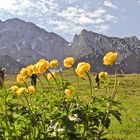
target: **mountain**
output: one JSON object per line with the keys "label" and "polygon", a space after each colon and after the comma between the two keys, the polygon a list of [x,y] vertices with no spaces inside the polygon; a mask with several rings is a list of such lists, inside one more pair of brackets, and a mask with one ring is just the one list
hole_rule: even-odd
{"label": "mountain", "polygon": [[65,39],[56,34],[52,32],[48,32],[43,29],[40,28],[34,24],[29,22],[26,22],[22,20],[15,18],[14,19],[10,19],[3,22],[4,21],[0,21],[0,56],[5,55],[7,55],[14,59],[23,65],[27,65],[33,63],[34,63],[40,59],[41,58],[45,58],[49,60],[54,58],[58,58],[56,59],[61,60],[69,54],[69,50],[68,43]]}
{"label": "mountain", "polygon": [[[73,42],[70,43],[60,36],[52,32],[48,32],[41,28],[30,22],[26,22],[17,18],[9,19],[5,21],[0,21],[0,67],[7,67],[7,73],[17,73],[21,67],[37,62],[40,58],[44,58],[50,60],[56,57],[60,62],[61,67],[63,66],[62,64],[64,57],[71,56],[75,57],[76,63],[83,61],[89,62],[91,65],[91,70],[95,72],[99,72],[105,70],[113,74],[116,68],[118,73],[140,73],[140,40],[135,36],[122,38],[114,37],[110,37],[90,31],[82,30],[80,34],[74,36]],[[118,51],[119,56],[115,65],[111,67],[105,66],[102,63],[103,56],[110,51]]]}
{"label": "mountain", "polygon": [[[107,70],[108,72],[113,73],[116,68],[118,72],[121,73],[139,73],[140,71],[140,40],[135,36],[122,38],[114,37],[110,37],[100,34],[95,33],[91,31],[84,30],[83,29],[79,35],[76,34],[74,37],[73,42],[71,46],[73,52],[75,52],[74,57],[79,61],[86,61],[90,63],[92,67],[92,71],[94,71],[98,72],[103,70]],[[113,67],[104,66],[102,60],[104,55],[110,51],[117,51],[119,55],[119,56],[116,62],[116,65],[112,66]]]}
{"label": "mountain", "polygon": [[7,55],[3,55],[1,56],[0,57],[0,66],[6,68],[6,73],[9,74],[15,74],[19,72],[19,69],[23,68],[25,66],[23,65],[14,59]]}

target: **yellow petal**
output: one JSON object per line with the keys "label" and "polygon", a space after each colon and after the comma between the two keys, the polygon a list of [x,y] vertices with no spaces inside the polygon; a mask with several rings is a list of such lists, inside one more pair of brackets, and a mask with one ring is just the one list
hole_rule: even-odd
{"label": "yellow petal", "polygon": [[66,68],[71,68],[73,66],[74,62],[74,58],[72,57],[68,57],[64,59],[63,63]]}
{"label": "yellow petal", "polygon": [[66,96],[70,96],[73,95],[73,91],[69,89],[65,89],[65,91],[64,91],[66,95]]}
{"label": "yellow petal", "polygon": [[16,78],[17,82],[22,83],[24,83],[25,79],[25,77],[24,77],[20,74],[18,74]]}
{"label": "yellow petal", "polygon": [[19,88],[18,89],[16,92],[19,96],[20,95],[25,92],[26,89],[23,87]]}
{"label": "yellow petal", "polygon": [[34,86],[30,86],[27,88],[27,92],[31,94],[35,93],[36,90]]}
{"label": "yellow petal", "polygon": [[77,66],[76,71],[75,69],[76,74],[80,76],[80,77],[84,77],[86,74],[90,69],[90,64],[85,62],[80,62]]}
{"label": "yellow petal", "polygon": [[58,66],[58,60],[57,59],[53,59],[50,63],[50,67],[55,68]]}
{"label": "yellow petal", "polygon": [[47,79],[51,81],[52,80],[54,80],[56,74],[54,73],[56,72],[51,72],[53,73],[48,73],[47,75]]}
{"label": "yellow petal", "polygon": [[110,52],[106,54],[103,59],[103,64],[108,65],[112,65],[114,63],[118,56],[118,53],[116,52]]}
{"label": "yellow petal", "polygon": [[15,86],[10,87],[10,91],[15,92],[18,90],[18,86],[17,85],[13,85]]}

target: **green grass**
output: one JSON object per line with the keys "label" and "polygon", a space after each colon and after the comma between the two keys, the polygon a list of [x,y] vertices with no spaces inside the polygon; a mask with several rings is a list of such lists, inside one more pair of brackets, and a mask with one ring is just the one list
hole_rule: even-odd
{"label": "green grass", "polygon": [[[109,131],[108,138],[111,140],[140,140],[140,75],[138,74],[128,74],[130,75],[118,76],[117,78],[120,83],[118,88],[116,100],[119,100],[121,103],[122,109],[121,107],[122,119],[122,125],[119,123],[113,118],[112,117],[113,121],[112,123]],[[79,82],[78,89],[79,91],[80,89],[80,95],[82,99],[86,102],[88,102],[88,97],[89,89],[88,80],[78,79],[78,84]],[[65,71],[67,72],[63,72],[63,77],[64,75],[66,81],[70,81],[74,86],[78,85],[76,83],[76,77],[73,73],[72,71]],[[8,88],[12,85],[17,84],[15,81],[15,76],[7,76],[5,80],[5,84],[6,88]],[[114,76],[109,76],[110,80],[109,93],[107,94],[110,94],[111,93],[114,81]],[[94,90],[94,94],[98,95],[97,96],[103,93],[105,89],[104,89],[101,84],[101,88],[97,90]],[[93,85],[95,85],[95,83],[93,75],[92,75]],[[45,82],[44,87],[47,88],[49,87],[45,86],[47,83],[46,84]],[[54,87],[54,83],[50,86]],[[39,83],[37,87],[40,88],[40,87]],[[43,83],[44,83],[44,79],[42,78],[43,79]],[[28,79],[28,83],[30,82]]]}
{"label": "green grass", "polygon": [[110,131],[109,137],[110,139],[119,140],[119,139],[124,140],[140,140],[140,75],[132,74],[128,75],[123,76],[125,77],[119,77],[118,80],[120,81],[120,85],[119,86],[117,100],[121,100],[120,101],[122,105],[122,120],[123,124],[121,126],[118,122],[114,121],[113,122],[111,126]]}

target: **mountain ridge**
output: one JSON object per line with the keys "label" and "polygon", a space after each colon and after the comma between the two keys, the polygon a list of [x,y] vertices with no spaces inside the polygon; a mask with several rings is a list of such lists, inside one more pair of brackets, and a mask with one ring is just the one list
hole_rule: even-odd
{"label": "mountain ridge", "polygon": [[[88,31],[85,29],[82,30],[80,34],[75,34],[72,42],[68,42],[62,37],[55,33],[47,31],[41,28],[30,22],[23,21],[17,18],[9,19],[5,21],[0,21],[0,56],[8,56],[23,66],[27,66],[28,64],[32,64],[39,60],[40,58],[44,58],[50,60],[55,58],[59,60],[61,68],[63,68],[63,59],[68,56],[72,56],[76,58],[76,63],[83,61],[89,62],[91,65],[91,70],[97,72],[104,70],[106,70],[112,74],[117,67],[119,73],[131,73],[135,72],[140,73],[140,40],[135,36],[121,38],[119,37],[109,37],[105,35],[99,34],[92,31]],[[119,56],[114,67],[109,68],[102,64],[102,59],[105,54],[110,51],[118,51]],[[11,68],[13,65],[11,62]],[[8,73],[12,73],[12,70]]]}

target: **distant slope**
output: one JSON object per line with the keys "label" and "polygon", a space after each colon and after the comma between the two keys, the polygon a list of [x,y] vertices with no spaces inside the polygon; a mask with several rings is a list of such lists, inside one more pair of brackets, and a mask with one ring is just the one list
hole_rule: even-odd
{"label": "distant slope", "polygon": [[[62,63],[64,58],[68,56],[74,56],[77,63],[80,61],[86,61],[90,63],[92,71],[98,72],[103,70],[107,70],[108,72],[113,73],[116,68],[119,73],[125,72],[124,73],[140,73],[140,40],[136,36],[121,38],[114,37],[110,37],[90,31],[82,30],[80,34],[74,36],[73,42],[70,43],[60,36],[52,32],[48,32],[40,28],[34,24],[30,22],[26,22],[19,19],[15,18],[4,21],[0,21],[0,57],[3,61],[7,61],[7,64],[9,64],[8,69],[9,73],[15,73],[13,66],[9,58],[13,59],[13,63],[18,63],[16,70],[19,70],[21,65],[27,66],[29,64],[33,64],[41,58],[45,58],[50,60],[56,57],[59,61],[62,68]],[[110,51],[117,51],[119,55],[115,66],[111,67],[104,66],[102,63],[103,56]]]}
{"label": "distant slope", "polygon": [[14,19],[10,19],[5,21],[4,22],[0,21],[0,56],[3,55],[7,55],[11,57],[21,63],[25,65],[36,62],[39,59],[43,57],[44,58],[49,59],[56,58],[60,60],[67,56],[68,50],[68,43],[65,39],[54,33],[45,31],[45,30],[40,28],[34,24],[29,22],[26,22],[22,20],[15,18]]}
{"label": "distant slope", "polygon": [[[121,72],[128,73],[132,73],[136,72],[136,73],[140,72],[140,40],[135,36],[122,38],[112,37],[108,37],[104,35],[98,34],[91,31],[83,30],[79,35],[75,35],[71,48],[72,48],[76,59],[79,61],[85,61],[90,62],[92,66],[92,70],[97,72],[102,70],[106,70],[112,73],[116,68],[120,74]],[[110,51],[117,51],[119,55],[119,56],[116,63],[118,64],[116,66],[110,67],[104,66],[102,63],[103,56]]]}
{"label": "distant slope", "polygon": [[4,55],[2,56],[0,56],[0,67],[2,67],[6,68],[6,73],[9,74],[16,74],[20,71],[18,70],[24,67],[24,65],[23,65],[17,61],[16,61],[12,58],[10,56]]}

